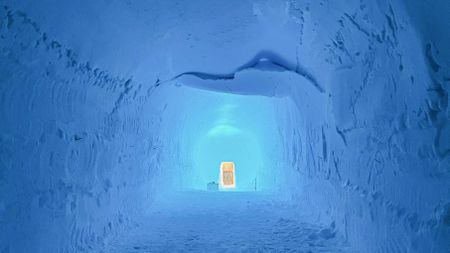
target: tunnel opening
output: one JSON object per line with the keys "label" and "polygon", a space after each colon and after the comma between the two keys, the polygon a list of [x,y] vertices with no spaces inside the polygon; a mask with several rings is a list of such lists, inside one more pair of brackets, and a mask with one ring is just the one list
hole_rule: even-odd
{"label": "tunnel opening", "polygon": [[230,161],[234,163],[235,186],[226,191],[255,191],[272,189],[277,179],[282,174],[277,172],[273,159],[281,155],[275,150],[280,143],[273,134],[277,128],[277,124],[274,113],[274,103],[270,98],[240,95],[197,90],[198,98],[189,97],[196,101],[186,108],[186,115],[190,115],[186,118],[181,134],[183,143],[182,156],[189,160],[190,168],[186,168],[182,176],[181,186],[186,189],[205,190],[208,183],[221,181],[221,164],[226,161]]}

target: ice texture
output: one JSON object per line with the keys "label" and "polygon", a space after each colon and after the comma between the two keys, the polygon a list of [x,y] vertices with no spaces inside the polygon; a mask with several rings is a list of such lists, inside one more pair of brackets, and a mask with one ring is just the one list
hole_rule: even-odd
{"label": "ice texture", "polygon": [[[271,176],[282,179],[262,181],[260,186],[275,190],[289,208],[278,209],[279,200],[263,199],[259,202],[250,197],[251,202],[236,200],[243,209],[237,208],[230,218],[249,219],[248,227],[238,223],[230,233],[255,234],[254,228],[271,228],[270,232],[287,232],[284,236],[262,234],[256,239],[238,240],[233,252],[248,250],[309,252],[450,252],[450,115],[449,103],[450,77],[450,2],[445,0],[337,1],[270,0],[214,1],[201,0],[191,1],[112,1],[0,0],[0,252],[109,252],[127,250],[146,253],[150,249],[167,251],[163,239],[149,236],[146,242],[134,244],[146,232],[177,231],[180,217],[177,205],[169,206],[168,217],[158,216],[156,227],[144,217],[155,214],[156,200],[179,185],[191,167],[182,129],[190,129],[188,108],[207,109],[194,105],[209,93],[257,96],[272,101],[279,128],[266,138],[274,138],[274,153],[264,153],[274,167]],[[225,238],[204,239],[211,234],[199,229],[200,247],[189,238],[175,233],[173,239],[188,243],[184,250],[214,252]],[[215,209],[201,224],[202,230],[221,213]],[[117,238],[130,238],[131,243],[117,242]],[[259,224],[267,218],[267,225]],[[252,248],[248,243],[261,246]]]}

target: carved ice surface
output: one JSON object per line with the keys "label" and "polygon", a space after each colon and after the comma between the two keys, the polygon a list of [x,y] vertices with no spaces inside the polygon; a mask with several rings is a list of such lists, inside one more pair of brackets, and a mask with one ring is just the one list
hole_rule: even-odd
{"label": "carved ice surface", "polygon": [[[0,0],[0,252],[178,252],[450,252],[450,123],[449,94],[450,86],[450,2],[446,0],[335,1],[271,0],[213,1],[116,0],[112,1]],[[220,161],[235,161],[236,190],[227,192],[206,191],[210,182],[219,182]]]}

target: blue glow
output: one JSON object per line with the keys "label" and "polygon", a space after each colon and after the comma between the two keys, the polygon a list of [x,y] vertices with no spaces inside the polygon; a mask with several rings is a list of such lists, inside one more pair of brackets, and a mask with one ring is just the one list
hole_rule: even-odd
{"label": "blue glow", "polygon": [[207,183],[213,181],[218,182],[220,163],[224,161],[234,161],[236,168],[236,190],[254,190],[255,186],[255,180],[257,177],[263,161],[259,144],[252,135],[247,132],[243,132],[236,128],[230,127],[215,127],[214,129],[216,134],[212,135],[208,134],[199,140],[197,144],[194,148],[194,159],[195,173],[197,177],[195,184],[201,189],[205,189]]}
{"label": "blue glow", "polygon": [[193,102],[186,113],[190,117],[186,120],[183,134],[185,142],[183,146],[186,157],[190,165],[189,171],[185,171],[185,186],[190,189],[205,190],[208,183],[213,181],[218,182],[221,162],[226,161],[231,161],[235,162],[236,178],[236,191],[260,191],[265,181],[272,181],[275,176],[270,169],[272,162],[269,158],[274,142],[271,137],[276,130],[277,126],[273,112],[273,98],[254,96],[246,96],[195,90],[187,88],[185,92],[189,92]]}
{"label": "blue glow", "polygon": [[237,135],[241,133],[241,130],[232,126],[228,125],[220,125],[216,126],[209,131],[208,130],[207,136],[211,137],[230,136]]}

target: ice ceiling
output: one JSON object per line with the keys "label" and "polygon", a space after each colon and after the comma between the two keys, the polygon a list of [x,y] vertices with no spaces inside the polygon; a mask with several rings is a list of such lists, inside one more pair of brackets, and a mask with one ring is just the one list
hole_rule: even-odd
{"label": "ice ceiling", "polygon": [[[450,88],[450,3],[446,1],[287,1],[155,1],[54,1],[0,0],[0,252],[103,252],[111,237],[124,231],[151,210],[153,201],[168,192],[190,189],[205,189],[208,182],[217,180],[220,162],[231,159],[236,162],[237,188],[246,191],[255,190],[272,192],[305,210],[313,223],[329,225],[356,252],[448,252],[450,239],[450,114],[448,92]],[[217,163],[216,171],[208,168]]]}

